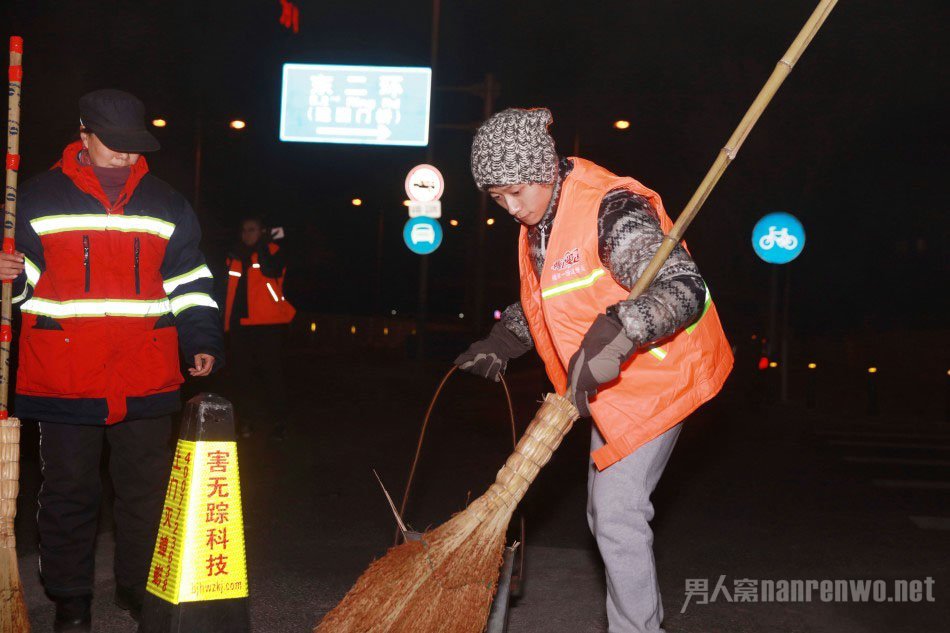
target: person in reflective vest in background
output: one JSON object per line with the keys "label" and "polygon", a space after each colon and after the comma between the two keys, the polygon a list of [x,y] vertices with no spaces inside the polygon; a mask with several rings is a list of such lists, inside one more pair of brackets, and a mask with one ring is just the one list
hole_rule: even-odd
{"label": "person in reflective vest in background", "polygon": [[635,300],[628,300],[629,292],[672,227],[659,195],[631,178],[619,177],[592,162],[576,157],[558,158],[548,127],[553,120],[549,109],[509,109],[494,115],[477,130],[471,151],[474,182],[521,224],[519,247],[521,300],[507,308],[487,338],[475,343],[454,361],[463,370],[497,381],[510,361],[535,347],[557,392],[571,399],[583,417],[593,417],[588,485],[588,522],[604,560],[607,580],[607,612],[610,633],[662,632],[663,611],[652,548],[652,493],[666,465],[686,417],[720,390],[733,365],[733,357],[705,282],[683,243],[675,248],[648,290]]}
{"label": "person in reflective vest in background", "polygon": [[206,376],[223,365],[223,341],[217,305],[211,296],[213,278],[199,249],[200,229],[196,216],[185,198],[151,173],[142,152],[159,150],[159,142],[145,129],[143,103],[129,93],[107,89],[85,94],[80,100],[80,139],[66,147],[58,164],[32,179],[21,188],[16,229],[17,254],[0,256],[0,278],[16,278],[14,293],[22,314],[15,406],[18,417],[39,420],[42,475],[38,516],[41,575],[47,592],[56,601],[55,631],[89,631],[95,544],[101,495],[100,458],[104,439],[110,443],[110,471],[114,488],[116,602],[136,617],[141,605],[170,473],[171,414],[180,409],[180,354],[191,376]]}
{"label": "person in reflective vest in background", "polygon": [[[272,241],[270,232],[261,218],[253,217],[242,220],[240,241],[227,257],[228,279],[225,316],[225,329],[229,334],[229,356],[237,404],[235,408],[243,437],[250,437],[254,424],[253,419],[264,419],[265,414],[272,419],[271,437],[278,440],[285,438],[289,413],[283,372],[282,343],[285,327],[294,318],[295,310],[284,296],[285,261],[279,247]],[[253,395],[259,396],[256,416]]]}

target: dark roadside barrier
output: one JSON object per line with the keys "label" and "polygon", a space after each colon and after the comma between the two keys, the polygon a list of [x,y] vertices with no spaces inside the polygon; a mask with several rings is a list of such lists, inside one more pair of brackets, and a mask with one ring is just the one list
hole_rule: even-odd
{"label": "dark roadside barrier", "polygon": [[244,633],[249,631],[248,588],[237,448],[235,443],[234,412],[230,402],[218,395],[203,393],[190,399],[186,404],[147,584],[147,590],[138,633]]}

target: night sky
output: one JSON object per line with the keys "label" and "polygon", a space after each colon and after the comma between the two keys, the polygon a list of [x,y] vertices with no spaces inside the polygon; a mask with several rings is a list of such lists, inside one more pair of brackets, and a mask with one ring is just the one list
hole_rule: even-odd
{"label": "night sky", "polygon": [[[427,0],[299,2],[302,29],[296,36],[279,24],[279,0],[231,2],[6,0],[0,13],[0,34],[25,38],[21,179],[51,166],[78,128],[77,99],[86,91],[104,87],[127,88],[145,101],[150,116],[168,119],[168,128],[155,131],[164,149],[148,159],[153,172],[190,197],[193,193],[195,127],[201,119],[205,158],[199,211],[210,261],[219,272],[242,215],[260,213],[287,231],[288,297],[300,307],[321,312],[368,314],[374,309],[377,214],[385,214],[383,303],[406,314],[415,310],[418,262],[401,241],[405,173],[426,158],[426,149],[280,143],[277,136],[281,64],[288,62],[429,66],[431,5]],[[798,215],[809,234],[804,254],[791,265],[793,326],[801,332],[832,333],[857,327],[883,331],[944,327],[949,306],[946,214],[948,45],[946,35],[950,6],[945,0],[842,0],[783,86],[687,235],[687,241],[714,294],[728,332],[744,336],[763,327],[768,308],[769,267],[752,254],[751,227],[766,212],[780,210]],[[578,138],[581,155],[657,190],[675,218],[814,6],[816,0],[654,0],[588,3],[444,0],[436,86],[476,85],[490,71],[502,87],[496,106],[550,106],[560,153],[570,154]],[[431,312],[440,317],[471,310],[473,267],[483,262],[487,270],[487,309],[503,306],[517,299],[516,225],[497,207],[484,252],[474,252],[477,194],[467,167],[471,132],[436,127],[432,133],[433,161],[445,173],[445,243],[430,259]],[[434,97],[434,124],[468,124],[481,119],[482,101],[471,94],[437,91]],[[232,117],[246,118],[249,127],[239,134],[226,127]],[[625,133],[610,127],[618,117],[633,122]],[[358,209],[349,204],[354,196],[365,201]]]}

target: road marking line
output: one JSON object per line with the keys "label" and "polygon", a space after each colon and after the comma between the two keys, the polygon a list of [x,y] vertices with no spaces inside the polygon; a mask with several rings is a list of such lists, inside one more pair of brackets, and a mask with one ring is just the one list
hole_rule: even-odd
{"label": "road marking line", "polygon": [[950,490],[950,481],[922,480],[901,480],[879,479],[875,479],[871,482],[876,486],[885,488],[904,489],[931,490]]}
{"label": "road marking line", "polygon": [[854,456],[844,456],[843,460],[847,462],[869,464],[887,464],[900,465],[921,466],[950,467],[950,461],[946,460],[915,459],[907,458],[888,458],[876,457]]}
{"label": "road marking line", "polygon": [[834,440],[827,442],[831,445],[838,446],[861,447],[890,448],[917,449],[923,450],[950,451],[950,445],[939,445],[890,442],[866,441],[850,440]]}
{"label": "road marking line", "polygon": [[916,516],[909,516],[910,520],[921,529],[930,530],[940,530],[945,531],[950,530],[950,517]]}

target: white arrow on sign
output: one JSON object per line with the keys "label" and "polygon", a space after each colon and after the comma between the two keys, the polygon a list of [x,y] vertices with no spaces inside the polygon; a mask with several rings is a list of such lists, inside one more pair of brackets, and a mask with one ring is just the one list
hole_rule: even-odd
{"label": "white arrow on sign", "polygon": [[379,125],[376,129],[368,128],[326,127],[320,127],[316,128],[316,134],[324,136],[349,137],[374,137],[379,141],[388,139],[392,134],[390,129],[384,125]]}

